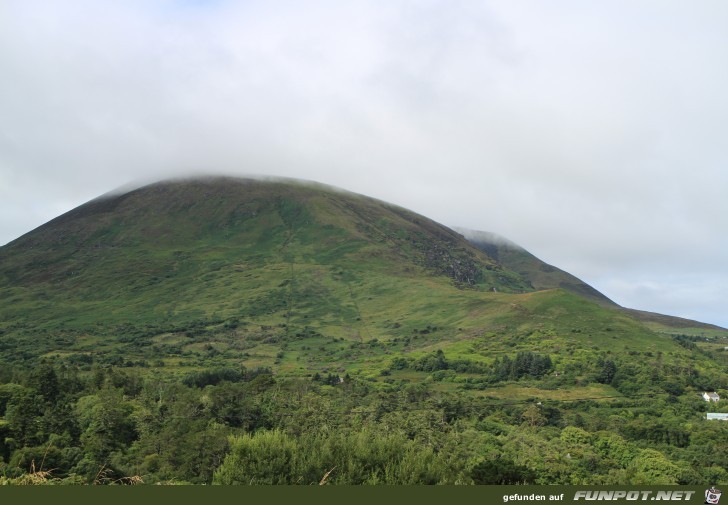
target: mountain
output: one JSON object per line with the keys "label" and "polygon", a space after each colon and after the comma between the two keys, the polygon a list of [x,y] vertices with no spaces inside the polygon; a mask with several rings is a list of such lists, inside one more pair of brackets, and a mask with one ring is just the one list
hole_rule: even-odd
{"label": "mountain", "polygon": [[678,329],[674,318],[627,311],[575,277],[543,262],[507,240],[483,233],[458,232],[400,207],[319,184],[217,177],[166,181],[104,195],[54,219],[0,249],[0,484],[173,482],[237,484],[436,484],[574,484],[587,485],[704,484],[728,479],[725,424],[705,420],[705,412],[726,410],[703,400],[705,390],[728,396],[728,331],[687,322]]}
{"label": "mountain", "polygon": [[[202,178],[160,182],[132,190],[108,194],[82,205],[0,248],[0,298],[9,301],[0,308],[0,323],[4,359],[31,359],[52,353],[74,359],[187,364],[204,351],[214,351],[222,363],[240,359],[248,366],[272,366],[291,374],[328,367],[369,369],[385,360],[381,353],[343,352],[344,342],[388,342],[392,351],[415,352],[450,347],[467,356],[463,343],[491,335],[487,347],[496,350],[515,335],[582,334],[579,346],[654,348],[676,344],[658,339],[652,331],[599,292],[567,273],[545,264],[520,247],[492,235],[467,233],[469,240],[453,230],[397,206],[322,185],[285,180]],[[282,347],[307,347],[322,340],[339,343],[326,359],[309,351],[286,361],[279,356]],[[532,338],[527,338],[516,348],[531,349]]]}
{"label": "mountain", "polygon": [[[16,290],[22,305],[23,293],[40,294],[41,299],[55,295],[88,306],[99,303],[112,310],[98,317],[112,319],[133,307],[135,317],[204,308],[209,312],[263,311],[261,303],[270,305],[268,312],[293,308],[291,297],[305,277],[308,294],[325,296],[331,290],[348,291],[352,281],[378,274],[416,279],[422,277],[444,278],[459,288],[497,289],[508,292],[530,290],[524,281],[477,250],[450,229],[395,206],[324,187],[291,182],[269,182],[220,178],[159,183],[125,193],[103,196],[65,214],[0,249],[0,279],[4,287]],[[250,290],[243,295],[236,290],[243,286],[271,298],[251,306]],[[46,306],[32,317],[34,324],[51,319],[54,307]],[[347,314],[349,310],[336,306],[331,313]],[[265,275],[257,287],[250,286],[259,275]],[[274,298],[269,288],[280,293]],[[68,306],[61,310],[66,313],[74,307]],[[156,303],[147,303],[152,295]]]}

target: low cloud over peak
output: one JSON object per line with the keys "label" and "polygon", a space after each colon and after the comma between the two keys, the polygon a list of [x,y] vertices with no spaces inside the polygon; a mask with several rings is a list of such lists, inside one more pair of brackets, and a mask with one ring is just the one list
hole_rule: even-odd
{"label": "low cloud over peak", "polygon": [[[587,6],[574,2],[342,2],[326,1],[269,3],[256,1],[58,2],[10,1],[0,5],[0,61],[6,77],[0,84],[0,240],[3,244],[70,208],[132,180],[193,172],[274,175],[319,181],[396,203],[448,224],[499,232],[547,261],[589,282],[619,303],[728,325],[724,311],[728,217],[726,157],[723,146],[726,130],[728,74],[728,8],[717,2],[661,2],[659,7],[622,1]],[[690,292],[688,282],[713,288]],[[659,290],[636,288],[653,281]]]}

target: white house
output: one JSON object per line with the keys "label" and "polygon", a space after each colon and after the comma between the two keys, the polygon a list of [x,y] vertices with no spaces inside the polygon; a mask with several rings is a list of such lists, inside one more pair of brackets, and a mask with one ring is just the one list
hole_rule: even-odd
{"label": "white house", "polygon": [[707,413],[707,420],[719,420],[728,421],[728,413]]}
{"label": "white house", "polygon": [[721,399],[720,398],[718,394],[714,392],[704,392],[702,396],[703,396],[704,400],[708,402],[717,402]]}

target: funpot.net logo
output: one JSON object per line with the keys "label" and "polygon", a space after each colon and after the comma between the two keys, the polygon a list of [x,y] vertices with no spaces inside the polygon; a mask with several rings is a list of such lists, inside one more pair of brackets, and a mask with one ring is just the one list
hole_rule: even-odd
{"label": "funpot.net logo", "polygon": [[705,491],[705,504],[716,505],[719,503],[722,491],[714,487]]}
{"label": "funpot.net logo", "polygon": [[576,501],[689,501],[697,491],[687,490],[679,490],[657,491],[648,490],[640,491],[635,490],[631,491],[612,490],[608,491],[576,491],[573,500]]}

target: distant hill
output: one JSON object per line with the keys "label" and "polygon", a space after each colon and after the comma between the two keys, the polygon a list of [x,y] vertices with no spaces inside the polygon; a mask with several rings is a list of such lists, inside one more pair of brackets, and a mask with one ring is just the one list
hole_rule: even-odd
{"label": "distant hill", "polygon": [[505,267],[519,274],[530,283],[535,290],[542,290],[560,288],[595,302],[603,306],[618,309],[640,321],[653,324],[656,328],[677,330],[687,328],[713,330],[723,330],[718,326],[677,317],[621,307],[602,293],[576,277],[558,268],[543,262],[520,246],[509,240],[494,233],[470,230],[462,228],[454,228],[460,233],[472,244]]}
{"label": "distant hill", "polygon": [[516,272],[529,281],[530,285],[536,290],[543,290],[560,288],[605,306],[614,307],[618,305],[603,294],[574,276],[556,267],[545,263],[518,245],[505,238],[493,233],[456,228],[458,232],[462,233],[468,241],[507,268]]}

